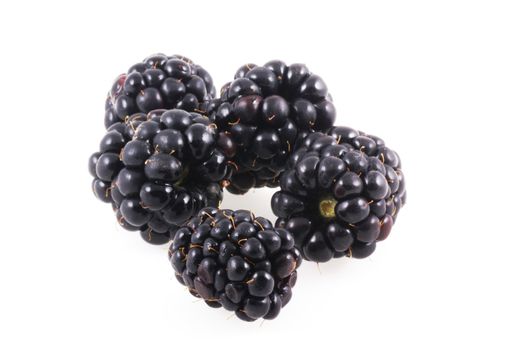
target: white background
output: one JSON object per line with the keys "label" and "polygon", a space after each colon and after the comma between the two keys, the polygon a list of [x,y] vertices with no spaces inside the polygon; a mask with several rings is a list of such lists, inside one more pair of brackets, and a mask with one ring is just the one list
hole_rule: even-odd
{"label": "white background", "polygon": [[[1,112],[0,348],[110,349],[265,349],[269,348],[426,349],[521,349],[523,316],[522,143],[520,122],[523,117],[523,12],[519,1],[240,1],[151,1],[93,2],[19,1],[0,4],[1,66],[0,96]],[[373,257],[360,261],[342,259],[320,265],[303,263],[291,302],[274,321],[243,323],[224,311],[209,308],[191,296],[174,278],[165,247],[147,246],[136,234],[119,229],[110,207],[94,199],[86,163],[103,135],[104,98],[115,76],[154,52],[185,54],[210,71],[218,87],[231,79],[237,67],[248,62],[261,64],[273,58],[305,63],[325,79],[338,107],[338,124],[351,126],[380,136],[402,156],[409,198],[388,240],[380,243]],[[225,196],[224,207],[249,209],[273,219],[269,204],[272,190],[256,190],[244,197]]]}

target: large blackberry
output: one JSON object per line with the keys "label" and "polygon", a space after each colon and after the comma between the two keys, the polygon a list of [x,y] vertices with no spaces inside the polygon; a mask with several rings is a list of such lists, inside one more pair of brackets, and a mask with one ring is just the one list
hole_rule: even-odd
{"label": "large blackberry", "polygon": [[125,119],[138,112],[147,113],[156,109],[182,109],[190,112],[197,111],[199,104],[214,97],[215,91],[212,78],[208,72],[200,66],[195,64],[189,59],[180,55],[167,56],[163,54],[155,54],[132,66],[127,73],[120,75],[115,81],[107,96],[106,103],[105,124],[106,128]]}
{"label": "large blackberry", "polygon": [[320,133],[311,134],[304,142],[302,147],[293,154],[289,162],[289,169],[284,172],[280,180],[281,190],[272,196],[272,211],[279,217],[276,226],[284,227],[293,234],[296,244],[306,259],[319,262],[324,262],[336,257],[349,256],[356,258],[365,258],[373,252],[377,241],[384,240],[389,234],[398,213],[406,199],[405,185],[399,157],[395,152],[386,147],[380,138],[362,133],[347,127],[335,127],[329,132],[330,136]]}
{"label": "large blackberry", "polygon": [[277,187],[279,176],[284,167],[289,156],[306,136],[313,131],[326,131],[333,125],[336,113],[325,83],[318,75],[312,74],[304,64],[287,65],[281,61],[273,60],[262,66],[247,64],[241,67],[234,76],[235,80],[222,87],[220,99],[207,104],[207,112],[212,120],[217,124],[220,131],[220,143],[228,152],[228,156],[232,158],[237,167],[232,177],[228,191],[238,194],[247,192],[251,187]]}
{"label": "large blackberry", "polygon": [[144,239],[155,244],[165,243],[169,240],[171,231],[187,221],[202,208],[209,205],[217,206],[222,198],[222,191],[219,182],[226,178],[230,172],[226,157],[216,145],[216,126],[210,122],[208,118],[196,113],[175,109],[153,111],[147,114],[140,113],[132,115],[126,122],[113,124],[100,142],[100,151],[92,155],[89,161],[90,172],[95,178],[93,182],[93,192],[102,201],[112,203],[119,222],[125,228],[131,230],[140,230]]}
{"label": "large blackberry", "polygon": [[276,317],[292,296],[291,288],[295,285],[297,274],[296,269],[301,263],[302,258],[299,252],[294,246],[294,239],[287,230],[273,227],[270,221],[262,217],[255,217],[251,212],[244,210],[222,210],[210,207],[203,209],[184,226],[177,230],[169,250],[169,257],[179,282],[187,286],[194,296],[203,298],[207,304],[213,307],[223,306],[226,310],[234,311],[239,318],[246,321],[253,321],[259,318],[272,319]]}

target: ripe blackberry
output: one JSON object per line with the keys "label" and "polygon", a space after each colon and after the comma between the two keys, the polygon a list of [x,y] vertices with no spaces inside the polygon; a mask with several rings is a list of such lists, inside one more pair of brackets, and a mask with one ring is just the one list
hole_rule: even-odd
{"label": "ripe blackberry", "polygon": [[344,256],[363,258],[369,256],[375,249],[376,242],[383,240],[388,236],[398,213],[406,199],[405,184],[399,156],[387,147],[382,140],[347,127],[335,127],[329,132],[330,136],[320,133],[311,134],[304,142],[302,147],[293,154],[289,162],[289,169],[284,172],[280,182],[281,190],[273,195],[271,204],[273,212],[279,217],[276,226],[285,228],[293,234],[296,244],[306,259],[321,262]]}
{"label": "ripe blackberry", "polygon": [[194,296],[203,298],[210,307],[222,307],[236,313],[237,317],[246,321],[253,321],[259,318],[274,319],[291,298],[297,275],[296,269],[301,263],[302,259],[300,253],[294,246],[294,239],[287,230],[273,227],[270,221],[262,217],[255,217],[251,212],[244,210],[223,210],[210,207],[203,209],[184,226],[177,230],[169,250],[169,258],[174,269],[177,280],[188,288]]}
{"label": "ripe blackberry", "polygon": [[177,109],[172,110],[156,110],[147,114],[139,113],[132,116],[125,122],[113,124],[101,141],[100,151],[93,154],[89,160],[89,169],[94,178],[92,187],[96,196],[104,202],[112,203],[120,225],[129,230],[140,230],[143,238],[150,243],[159,244],[168,242],[171,231],[187,221],[202,208],[210,205],[217,206],[222,198],[221,181],[229,176],[230,170],[225,154],[216,146],[216,127],[206,116]]}
{"label": "ripe blackberry", "polygon": [[199,104],[214,97],[215,91],[212,78],[208,72],[200,66],[193,63],[190,59],[179,55],[167,56],[163,54],[155,54],[132,66],[127,73],[121,74],[115,81],[111,89],[108,93],[106,102],[105,127],[109,128],[113,124],[123,121],[136,113],[148,113],[153,110],[160,109],[182,109],[190,112],[197,111]]}
{"label": "ripe blackberry", "polygon": [[283,170],[288,158],[302,140],[310,133],[316,131],[326,131],[333,125],[336,113],[325,83],[318,75],[312,74],[304,64],[287,65],[283,62],[274,60],[260,67],[250,63],[243,66],[237,71],[234,80],[222,87],[220,99],[206,104],[206,110],[212,120],[217,124],[220,131],[219,143],[227,152],[237,166],[232,176],[228,191],[238,194],[244,193],[253,187],[277,187],[279,175]]}

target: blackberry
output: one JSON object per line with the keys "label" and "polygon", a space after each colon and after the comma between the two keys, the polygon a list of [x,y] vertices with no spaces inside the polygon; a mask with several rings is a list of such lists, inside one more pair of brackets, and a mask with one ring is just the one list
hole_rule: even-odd
{"label": "blackberry", "polygon": [[238,70],[233,80],[222,88],[220,98],[204,104],[210,118],[217,124],[220,131],[219,142],[226,150],[236,165],[230,184],[227,188],[232,193],[243,194],[253,187],[277,187],[279,175],[284,169],[288,157],[308,134],[315,131],[326,131],[333,125],[336,113],[325,83],[318,75],[312,74],[304,64],[287,65],[281,61],[273,60],[262,66],[247,63]]}
{"label": "blackberry", "polygon": [[368,135],[347,127],[333,127],[328,134],[314,133],[308,136],[302,147],[293,154],[289,161],[289,169],[282,174],[280,184],[281,190],[273,195],[271,204],[273,211],[278,218],[276,226],[285,228],[293,234],[297,246],[302,253],[305,259],[320,262],[344,256],[365,258],[375,251],[376,242],[387,238],[400,209],[406,201],[405,183],[399,157],[395,152],[388,148],[380,138]]}
{"label": "blackberry", "polygon": [[189,59],[180,55],[169,56],[162,54],[155,54],[130,67],[127,73],[120,75],[115,81],[107,96],[105,108],[105,127],[109,128],[113,124],[124,121],[136,113],[148,113],[153,110],[160,109],[181,109],[191,112],[198,111],[199,104],[214,97],[215,91],[212,78],[208,72],[200,66],[195,64]]}
{"label": "blackberry", "polygon": [[203,209],[184,226],[177,230],[169,250],[169,257],[178,281],[189,288],[190,293],[197,297],[203,298],[210,307],[221,307],[235,312],[238,318],[247,321],[253,321],[259,318],[274,319],[291,298],[297,275],[296,269],[301,263],[302,259],[300,253],[294,246],[294,239],[286,229],[274,228],[270,221],[262,217],[255,217],[251,212],[244,210],[223,210],[210,207]]}
{"label": "blackberry", "polygon": [[230,170],[227,159],[224,154],[216,145],[217,138],[216,127],[208,118],[196,113],[191,113],[174,108],[173,110],[156,110],[147,114],[139,113],[132,115],[127,121],[113,124],[109,129],[100,144],[100,151],[93,154],[89,160],[89,169],[94,178],[92,186],[95,194],[99,199],[112,205],[121,226],[129,230],[140,230],[143,238],[150,243],[157,244],[167,243],[173,230],[188,220],[202,208],[210,205],[217,206],[223,197],[220,182],[229,176]]}

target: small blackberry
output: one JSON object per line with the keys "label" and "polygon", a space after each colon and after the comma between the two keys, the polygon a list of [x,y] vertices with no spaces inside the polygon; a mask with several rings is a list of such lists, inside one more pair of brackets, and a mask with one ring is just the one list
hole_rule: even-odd
{"label": "small blackberry", "polygon": [[155,54],[132,66],[127,73],[120,75],[115,81],[107,96],[105,108],[105,127],[109,128],[113,124],[124,121],[131,116],[137,113],[148,113],[153,110],[160,109],[182,109],[190,112],[197,111],[199,104],[214,97],[215,91],[212,78],[208,72],[200,66],[195,64],[189,59],[180,55],[167,56],[163,54]]}
{"label": "small blackberry", "polygon": [[210,205],[217,206],[222,198],[221,181],[228,177],[230,172],[228,162],[224,154],[216,145],[216,127],[205,117],[199,114],[174,109],[172,110],[156,110],[146,114],[142,113],[134,114],[125,122],[120,122],[112,125],[100,143],[100,151],[93,154],[89,160],[89,169],[94,178],[92,187],[96,196],[104,202],[112,203],[120,225],[129,230],[140,230],[143,238],[150,243],[159,244],[169,241],[171,231],[187,221],[202,208]]}
{"label": "small blackberry", "polygon": [[203,209],[184,226],[177,230],[169,250],[169,258],[174,269],[176,277],[181,284],[185,285],[194,296],[203,298],[210,307],[222,307],[236,313],[237,317],[246,321],[253,321],[259,318],[274,319],[291,298],[297,275],[296,269],[301,263],[302,259],[300,253],[294,246],[294,239],[287,230],[273,227],[270,221],[262,217],[255,217],[251,212],[244,210],[223,210],[209,207]]}
{"label": "small blackberry", "polygon": [[280,182],[281,190],[273,195],[271,204],[274,213],[279,217],[276,226],[285,228],[293,234],[296,244],[306,259],[319,262],[324,262],[337,257],[347,256],[362,258],[369,256],[374,250],[377,241],[384,240],[389,234],[398,213],[406,200],[405,183],[400,161],[397,154],[385,146],[383,140],[346,127],[334,127],[328,132],[331,136],[320,133],[315,133],[308,136],[302,147],[293,154],[289,162],[289,169],[284,172]]}
{"label": "small blackberry", "polygon": [[247,64],[241,67],[237,72],[234,80],[222,87],[220,99],[205,104],[208,115],[217,124],[220,131],[219,142],[236,164],[236,169],[232,176],[230,186],[226,188],[232,193],[243,194],[253,187],[278,187],[278,178],[284,167],[288,158],[302,140],[310,133],[316,131],[326,131],[333,125],[336,113],[325,83],[318,75],[312,74],[304,64],[287,65],[281,61],[273,60],[262,66]]}

